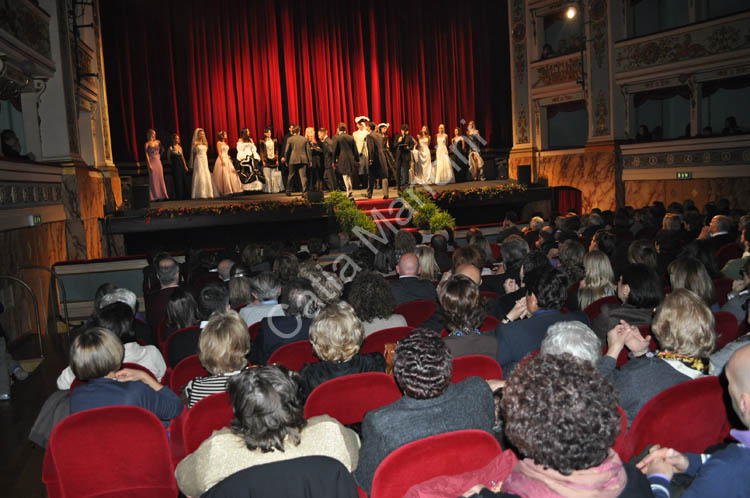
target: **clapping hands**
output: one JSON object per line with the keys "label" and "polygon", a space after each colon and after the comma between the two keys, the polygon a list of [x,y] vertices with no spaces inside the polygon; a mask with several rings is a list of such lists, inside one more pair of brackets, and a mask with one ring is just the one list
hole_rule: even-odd
{"label": "clapping hands", "polygon": [[670,448],[663,448],[658,445],[654,445],[649,450],[649,454],[636,465],[639,470],[649,476],[655,474],[663,474],[670,480],[675,473],[682,473],[686,471],[689,465],[688,457],[675,450]]}

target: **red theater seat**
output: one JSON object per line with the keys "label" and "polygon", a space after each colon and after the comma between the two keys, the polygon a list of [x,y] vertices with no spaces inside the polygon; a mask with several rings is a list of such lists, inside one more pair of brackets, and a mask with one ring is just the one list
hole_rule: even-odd
{"label": "red theater seat", "polygon": [[280,364],[291,370],[298,371],[307,363],[318,363],[319,359],[314,354],[311,344],[308,340],[303,340],[290,343],[282,346],[272,353],[267,363],[269,365],[276,364]]}
{"label": "red theater seat", "polygon": [[385,344],[390,343],[396,343],[405,337],[409,335],[414,328],[407,326],[405,327],[396,327],[377,331],[366,337],[360,349],[360,353],[364,354],[373,352],[384,353]]}
{"label": "red theater seat", "polygon": [[426,300],[418,300],[415,301],[404,303],[395,308],[394,313],[404,316],[408,326],[413,327],[418,327],[433,315],[437,307],[437,302]]}
{"label": "red theater seat", "polygon": [[326,381],[314,389],[308,398],[305,404],[304,414],[306,419],[320,415],[329,415],[345,425],[361,422],[367,412],[390,404],[401,398],[402,395],[392,376],[378,372],[368,372],[345,376]]}
{"label": "red theater seat", "polygon": [[188,411],[184,422],[183,433],[185,454],[189,454],[196,450],[204,440],[206,440],[214,431],[224,427],[228,427],[234,415],[231,403],[228,394],[225,392],[209,396],[201,400],[197,403]]}
{"label": "red theater seat", "polygon": [[457,383],[469,377],[477,376],[487,380],[497,379],[502,381],[503,377],[502,369],[495,359],[484,355],[469,355],[453,359],[452,374],[451,382]]}

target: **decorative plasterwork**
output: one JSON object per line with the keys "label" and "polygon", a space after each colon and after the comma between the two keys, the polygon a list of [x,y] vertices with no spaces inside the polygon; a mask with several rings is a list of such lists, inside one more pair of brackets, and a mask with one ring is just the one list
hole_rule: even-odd
{"label": "decorative plasterwork", "polygon": [[39,205],[54,204],[62,202],[62,184],[38,183],[30,183],[0,182],[0,209],[9,208],[18,208]]}
{"label": "decorative plasterwork", "polygon": [[528,123],[526,110],[524,104],[519,107],[516,126],[517,143],[529,143],[528,128]]}
{"label": "decorative plasterwork", "polygon": [[622,145],[621,150],[622,165],[624,169],[643,169],[686,167],[723,166],[745,166],[750,165],[750,136],[746,135],[706,139],[681,140],[650,143]]}
{"label": "decorative plasterwork", "polygon": [[4,31],[32,49],[40,55],[51,60],[50,27],[49,16],[37,6],[27,0],[0,0],[0,30]]}
{"label": "decorative plasterwork", "polygon": [[581,57],[578,53],[562,57],[558,57],[541,63],[536,63],[531,66],[531,72],[530,79],[533,81],[532,88],[538,88],[570,82],[574,82],[580,79],[581,75]]}

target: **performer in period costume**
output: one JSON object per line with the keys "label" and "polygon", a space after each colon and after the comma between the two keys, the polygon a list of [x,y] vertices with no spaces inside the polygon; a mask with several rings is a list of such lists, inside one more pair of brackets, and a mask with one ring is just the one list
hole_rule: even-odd
{"label": "performer in period costume", "polygon": [[338,126],[338,132],[333,141],[334,159],[334,163],[336,168],[342,175],[347,195],[353,199],[351,174],[356,171],[359,154],[354,138],[346,133],[347,129],[346,124],[342,122]]}
{"label": "performer in period costume", "polygon": [[321,149],[323,153],[323,169],[324,171],[323,178],[326,190],[333,191],[337,189],[337,181],[333,161],[333,142],[328,135],[328,131],[324,128],[321,128],[317,131]]}
{"label": "performer in period costume", "polygon": [[384,148],[384,138],[376,129],[375,123],[371,122],[369,124],[370,132],[366,138],[367,156],[369,161],[368,166],[368,178],[367,199],[372,198],[373,190],[376,184],[382,185],[384,199],[388,199],[388,167]]}
{"label": "performer in period costume", "polygon": [[436,155],[434,171],[434,182],[439,185],[443,185],[456,182],[455,181],[453,169],[447,146],[448,136],[445,131],[445,126],[440,123],[436,137]]}
{"label": "performer in period costume", "polygon": [[413,183],[413,159],[412,152],[416,145],[416,141],[409,133],[409,128],[408,124],[401,124],[401,132],[394,145],[396,152],[396,167],[399,174],[396,176],[397,188],[400,190],[401,185],[409,185]]}
{"label": "performer in period costume", "polygon": [[226,131],[220,131],[218,134],[218,140],[216,144],[218,154],[212,175],[214,180],[214,184],[216,187],[220,196],[226,196],[242,192],[242,186],[237,172],[229,155],[229,147],[226,141]]}
{"label": "performer in period costume", "polygon": [[279,166],[279,157],[280,151],[277,139],[272,137],[272,127],[268,126],[264,129],[264,137],[259,144],[258,148],[263,168],[263,174],[266,180],[264,191],[268,193],[276,193],[284,191],[283,178]]}
{"label": "performer in period costume", "polygon": [[188,169],[181,144],[180,136],[176,133],[171,134],[171,144],[168,151],[171,165],[175,190],[174,194],[174,198],[178,200],[183,200],[187,198],[187,177]]}
{"label": "performer in period costume", "polygon": [[469,148],[469,170],[473,180],[476,181],[478,180],[485,181],[484,168],[484,161],[480,153],[481,147],[487,143],[481,136],[476,128],[476,123],[472,119],[467,126],[467,135],[465,139]]}
{"label": "performer in period costume", "polygon": [[468,147],[461,133],[461,129],[457,127],[454,130],[454,135],[452,138],[452,143],[450,151],[452,157],[453,163],[457,165],[459,168],[455,175],[457,182],[461,182],[466,181],[466,177],[468,168]]}
{"label": "performer in period costume", "polygon": [[257,192],[263,190],[265,181],[261,166],[260,158],[255,144],[250,136],[248,127],[240,130],[240,136],[237,141],[236,147],[237,153],[237,160],[240,166],[240,179],[242,183],[242,189],[245,191]]}
{"label": "performer in period costume", "polygon": [[197,128],[193,135],[191,143],[191,156],[190,167],[192,170],[192,199],[211,199],[218,196],[209,167],[207,156],[208,144],[205,132],[202,128]]}
{"label": "performer in period costume", "polygon": [[298,172],[300,180],[302,193],[307,192],[307,171],[311,163],[311,151],[309,142],[300,135],[300,127],[295,125],[293,129],[293,135],[287,140],[284,155],[285,161],[289,169],[287,180],[286,196],[291,196],[292,181]]}
{"label": "performer in period costume", "polygon": [[156,139],[156,133],[153,129],[149,129],[146,133],[147,140],[145,144],[145,150],[148,168],[149,178],[149,195],[151,201],[156,201],[167,200],[168,196],[166,186],[164,179],[161,157],[164,149],[160,141]]}

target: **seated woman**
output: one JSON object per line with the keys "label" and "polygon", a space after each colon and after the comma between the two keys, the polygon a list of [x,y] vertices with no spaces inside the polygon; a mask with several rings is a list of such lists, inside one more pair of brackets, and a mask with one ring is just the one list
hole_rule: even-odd
{"label": "seated woman", "polygon": [[232,274],[228,284],[229,294],[229,302],[232,309],[238,310],[245,306],[254,300],[252,293],[252,286],[251,279],[245,276],[244,275],[244,269],[238,267],[238,265],[234,265],[231,270]]}
{"label": "seated woman", "polygon": [[578,496],[615,497],[642,497],[651,496],[650,486],[644,475],[631,464],[623,463],[611,447],[620,431],[620,417],[617,408],[617,394],[590,363],[583,362],[566,353],[558,355],[539,355],[515,370],[506,383],[501,404],[505,419],[505,433],[522,458],[498,488],[498,495],[484,488],[479,496],[566,497]]}
{"label": "seated woman", "polygon": [[377,331],[395,327],[408,326],[405,318],[399,314],[394,314],[396,303],[388,283],[383,276],[375,272],[360,272],[352,283],[348,295],[348,301],[352,306],[364,329],[365,337]]}
{"label": "seated woman", "polygon": [[487,313],[481,302],[481,296],[478,285],[468,277],[463,275],[455,275],[440,283],[437,288],[438,299],[440,304],[440,314],[449,336],[444,339],[453,357],[481,354],[495,358],[497,354],[498,343],[494,336],[483,334],[479,329],[486,317]]}
{"label": "seated woman", "polygon": [[672,289],[684,288],[690,290],[700,297],[709,308],[713,311],[719,311],[719,307],[716,292],[715,286],[703,264],[699,260],[689,257],[680,257],[668,265],[668,272]]}
{"label": "seated woman", "polygon": [[166,328],[162,338],[165,341],[174,332],[181,329],[198,325],[199,324],[197,303],[192,293],[180,288],[176,288],[171,294],[166,307],[165,323]]}
{"label": "seated woman", "polygon": [[435,252],[433,248],[429,246],[421,245],[415,249],[415,253],[419,262],[419,278],[424,280],[437,281],[440,279],[440,270],[435,257]]}
{"label": "seated woman", "polygon": [[598,299],[605,297],[614,295],[616,288],[614,284],[615,275],[609,258],[602,252],[598,250],[594,250],[587,253],[584,257],[584,265],[585,273],[584,277],[580,282],[578,293],[578,309],[582,310]]}
{"label": "seated woman", "polygon": [[328,380],[346,375],[367,372],[384,372],[386,367],[385,359],[381,353],[359,354],[359,350],[364,338],[364,330],[352,307],[343,301],[328,306],[314,318],[310,327],[310,341],[316,354],[321,361],[317,363],[304,365],[300,371],[300,389],[304,400],[317,386]]}
{"label": "seated woman", "polygon": [[391,404],[367,413],[362,423],[362,435],[363,445],[359,454],[359,463],[354,476],[359,486],[369,493],[375,471],[384,458],[393,451],[408,443],[434,435],[463,429],[477,429],[492,433],[495,417],[493,394],[487,382],[478,377],[471,377],[457,384],[451,384],[452,357],[445,343],[437,332],[424,329],[417,329],[398,343],[394,357],[394,377],[405,396]]}
{"label": "seated woman", "polygon": [[[119,301],[106,306],[97,312],[93,321],[93,326],[105,328],[113,333],[124,347],[124,357],[123,362],[139,364],[152,372],[157,380],[161,381],[166,371],[166,365],[160,352],[154,345],[142,346],[136,342],[133,330],[134,317],[131,307]],[[72,365],[65,368],[58,377],[57,384],[58,389],[69,389],[75,377]]]}
{"label": "seated woman", "polygon": [[627,266],[621,276],[617,286],[617,296],[623,304],[606,304],[601,307],[600,315],[593,319],[592,328],[600,339],[606,339],[607,333],[623,320],[632,325],[650,325],[654,310],[659,304],[663,296],[663,290],[660,278],[653,269],[643,264],[633,264]]}
{"label": "seated woman", "polygon": [[714,314],[697,295],[686,289],[679,289],[668,294],[656,311],[651,327],[652,332],[659,345],[659,351],[654,355],[646,355],[648,348],[648,339],[642,340],[641,347],[628,345],[634,357],[619,369],[615,368],[617,358],[627,341],[641,334],[633,327],[616,327],[609,333],[607,354],[601,359],[600,370],[616,387],[620,396],[620,405],[626,413],[629,425],[643,405],[661,391],[679,383],[707,375],[709,371],[709,356],[715,347]]}
{"label": "seated woman", "polygon": [[73,390],[70,397],[70,412],[74,413],[93,408],[122,405],[138,406],[154,413],[167,426],[170,420],[181,413],[183,406],[178,396],[168,388],[163,386],[147,373],[141,370],[122,368],[125,351],[119,339],[109,330],[99,327],[94,327],[82,333],[74,340],[70,350],[70,358],[71,368],[77,378],[87,383]]}
{"label": "seated woman", "polygon": [[312,455],[328,456],[341,462],[350,472],[356,468],[358,459],[359,439],[355,432],[346,428],[329,416],[320,416],[305,420],[303,414],[303,403],[299,396],[298,375],[279,366],[268,366],[245,370],[228,380],[227,389],[235,414],[230,426],[216,431],[176,467],[175,475],[179,488],[187,496],[198,497],[214,485],[234,473],[252,466]]}
{"label": "seated woman", "polygon": [[184,387],[188,408],[207,396],[225,391],[227,382],[230,377],[240,372],[248,364],[246,356],[250,351],[250,337],[244,322],[235,311],[215,312],[201,331],[198,344],[198,357],[201,364],[212,375],[193,379]]}

